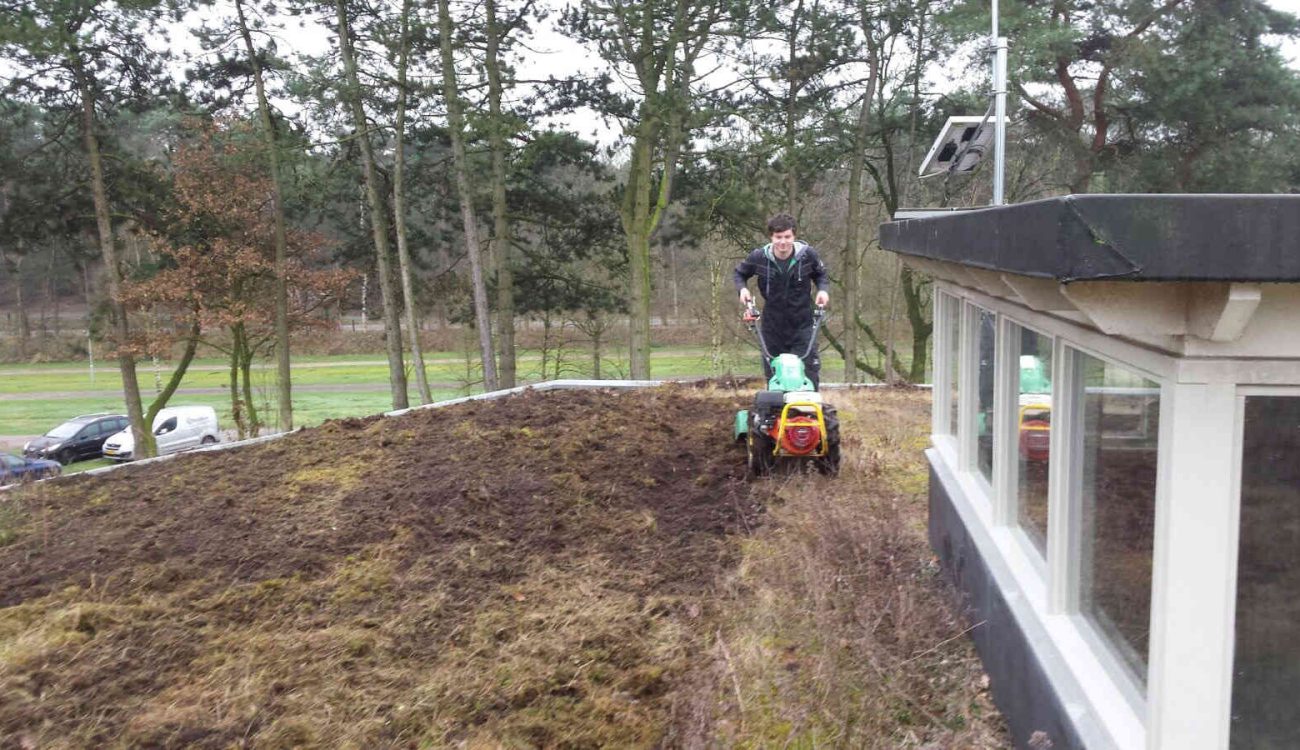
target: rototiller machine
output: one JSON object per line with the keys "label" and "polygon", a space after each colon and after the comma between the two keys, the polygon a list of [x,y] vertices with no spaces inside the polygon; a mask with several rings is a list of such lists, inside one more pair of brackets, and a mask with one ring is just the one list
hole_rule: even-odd
{"label": "rototiller machine", "polygon": [[836,475],[840,465],[840,442],[838,418],[835,407],[825,402],[816,387],[806,376],[803,359],[815,349],[818,332],[824,320],[825,310],[816,308],[807,350],[801,354],[789,352],[772,355],[768,349],[759,324],[760,312],[752,302],[746,308],[743,318],[747,328],[756,335],[764,361],[771,364],[772,375],[765,390],[757,391],[752,409],[738,411],[736,415],[734,433],[737,442],[744,441],[747,447],[748,467],[751,476],[764,476],[779,464],[812,465],[825,475]]}

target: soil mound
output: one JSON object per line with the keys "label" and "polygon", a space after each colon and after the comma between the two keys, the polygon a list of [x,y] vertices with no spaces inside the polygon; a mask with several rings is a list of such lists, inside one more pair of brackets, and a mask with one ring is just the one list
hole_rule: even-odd
{"label": "soil mound", "polygon": [[704,648],[700,632],[719,573],[739,559],[734,533],[752,527],[761,513],[744,482],[744,457],[729,441],[734,400],[686,387],[615,394],[587,391],[536,393],[383,419],[341,420],[269,443],[30,487],[8,499],[14,538],[0,555],[0,745],[215,747],[514,745],[584,747],[661,744],[673,687]]}

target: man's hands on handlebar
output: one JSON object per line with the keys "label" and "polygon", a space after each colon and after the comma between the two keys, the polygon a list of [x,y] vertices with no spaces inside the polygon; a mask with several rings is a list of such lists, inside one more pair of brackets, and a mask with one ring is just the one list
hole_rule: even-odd
{"label": "man's hands on handlebar", "polygon": [[[739,301],[742,306],[748,307],[753,304],[753,297],[748,288],[742,288],[739,293]],[[829,302],[829,296],[827,292],[823,291],[818,291],[815,300],[815,305],[819,307],[826,307]]]}

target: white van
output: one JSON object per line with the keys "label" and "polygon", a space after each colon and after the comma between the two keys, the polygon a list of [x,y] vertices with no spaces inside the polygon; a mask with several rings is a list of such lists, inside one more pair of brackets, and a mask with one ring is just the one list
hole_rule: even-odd
{"label": "white van", "polygon": [[[164,455],[219,442],[219,428],[215,410],[209,406],[176,406],[163,408],[154,419],[153,430],[157,446],[157,455]],[[128,428],[111,436],[105,441],[102,452],[104,457],[116,460],[129,460],[133,458],[134,444],[132,431]]]}

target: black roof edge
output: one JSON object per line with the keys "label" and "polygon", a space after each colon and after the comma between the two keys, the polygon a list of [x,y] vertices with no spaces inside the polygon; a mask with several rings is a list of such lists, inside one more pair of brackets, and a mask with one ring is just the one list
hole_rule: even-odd
{"label": "black roof edge", "polygon": [[1300,195],[1202,194],[1091,194],[1067,196],[889,222],[880,226],[881,247],[894,252],[990,270],[1068,282],[1096,280],[1268,282],[1300,282]]}

